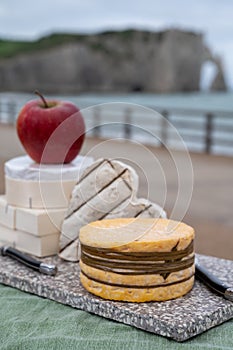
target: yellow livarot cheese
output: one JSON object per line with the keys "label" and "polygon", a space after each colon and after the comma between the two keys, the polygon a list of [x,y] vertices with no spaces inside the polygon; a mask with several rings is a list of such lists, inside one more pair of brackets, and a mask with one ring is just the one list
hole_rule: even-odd
{"label": "yellow livarot cheese", "polygon": [[[164,284],[164,277],[159,274],[151,274],[131,275],[125,274],[127,275],[121,275],[121,282],[122,286],[130,284],[137,286],[152,286],[156,284]],[[89,266],[80,261],[80,267],[83,272],[88,276],[94,276],[94,278],[105,283],[110,283],[117,284],[119,281],[119,273],[107,272],[103,270]],[[168,275],[166,279],[166,283],[172,283],[180,280],[181,279],[185,279],[189,277],[194,274],[194,265],[192,265],[186,269],[172,272]]]}
{"label": "yellow livarot cheese", "polygon": [[192,288],[194,283],[194,279],[193,275],[189,280],[183,282],[168,286],[164,287],[146,288],[130,288],[118,287],[109,285],[102,283],[97,282],[87,278],[86,276],[81,273],[80,278],[82,285],[91,293],[106,299],[118,301],[137,302],[161,301],[165,301],[177,298],[182,296],[188,293]]}
{"label": "yellow livarot cheese", "polygon": [[111,248],[122,251],[154,251],[170,251],[178,241],[177,250],[183,249],[188,246],[190,242],[194,239],[194,229],[184,223],[166,219],[158,218],[115,218],[117,219],[95,221],[85,226],[80,229],[80,241],[82,244],[89,245],[94,247]]}
{"label": "yellow livarot cheese", "polygon": [[103,298],[107,299],[134,302],[157,301],[163,301],[183,296],[190,291],[193,285],[195,272],[193,242],[194,238],[194,232],[193,228],[181,222],[166,219],[137,218],[119,219],[104,220],[93,222],[80,229],[81,256],[80,265],[81,270],[80,279],[84,287],[90,292]]}

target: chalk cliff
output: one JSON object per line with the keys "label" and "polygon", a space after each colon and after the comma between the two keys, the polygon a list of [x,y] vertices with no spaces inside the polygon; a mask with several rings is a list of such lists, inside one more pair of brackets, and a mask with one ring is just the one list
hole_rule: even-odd
{"label": "chalk cliff", "polygon": [[[44,50],[38,50],[31,53],[22,53],[14,57],[0,60],[0,90],[32,91],[36,88],[44,92],[59,93],[75,93],[85,91],[97,91],[101,92],[112,91],[123,92],[136,91],[164,93],[182,91],[199,91],[200,74],[202,65],[206,60],[215,60],[210,51],[206,49],[202,34],[177,30],[168,30],[160,32],[153,32],[128,30],[120,32],[106,32],[101,34],[80,36],[79,40],[69,42]],[[219,60],[217,65],[218,71],[216,79],[212,87],[221,90],[225,89],[224,73]]]}

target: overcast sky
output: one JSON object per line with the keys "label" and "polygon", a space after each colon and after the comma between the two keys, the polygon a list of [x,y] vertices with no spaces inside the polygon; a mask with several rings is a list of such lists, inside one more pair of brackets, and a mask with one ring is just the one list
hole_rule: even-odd
{"label": "overcast sky", "polygon": [[192,29],[205,33],[205,39],[213,52],[222,56],[227,74],[228,83],[233,87],[233,0],[145,0],[141,1],[117,0],[41,0],[34,1],[26,0],[0,0],[0,37],[23,39],[34,39],[55,31],[78,32],[94,32],[109,29],[139,28],[157,30],[172,27],[177,27],[185,29]]}

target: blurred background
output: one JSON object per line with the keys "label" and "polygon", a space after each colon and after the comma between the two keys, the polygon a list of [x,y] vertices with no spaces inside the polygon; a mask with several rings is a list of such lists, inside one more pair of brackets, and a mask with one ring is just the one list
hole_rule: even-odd
{"label": "blurred background", "polygon": [[[138,4],[131,1],[100,1],[54,0],[31,3],[27,1],[0,0],[0,192],[4,194],[4,161],[24,152],[16,136],[15,123],[19,110],[29,100],[34,98],[33,92],[36,88],[49,97],[71,100],[84,110],[87,129],[87,138],[81,154],[91,154],[95,157],[126,157],[137,167],[141,179],[139,194],[164,205],[169,215],[172,211],[179,192],[179,175],[169,150],[178,157],[187,149],[190,153],[194,173],[193,194],[183,220],[196,228],[196,249],[200,253],[233,259],[233,91],[233,5],[232,1],[205,0],[191,3],[183,0],[146,0]],[[166,178],[167,191],[165,203],[161,203],[163,195],[157,169],[151,161],[151,153],[155,156],[163,170]],[[184,147],[177,143],[174,131],[169,125],[174,126],[184,141]],[[148,154],[141,154],[136,143],[147,146]],[[149,108],[150,113],[143,113],[134,105],[140,105]],[[165,117],[158,122],[153,115],[155,110]],[[178,170],[185,175],[187,170],[184,163]],[[116,109],[110,104],[120,103],[120,107]],[[134,127],[143,123],[145,130]],[[113,138],[117,140],[102,142]]]}

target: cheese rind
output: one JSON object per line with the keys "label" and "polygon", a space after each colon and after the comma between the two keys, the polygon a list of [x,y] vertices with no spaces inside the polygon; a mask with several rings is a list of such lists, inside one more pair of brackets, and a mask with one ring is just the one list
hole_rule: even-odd
{"label": "cheese rind", "polygon": [[58,250],[59,238],[59,234],[57,233],[52,234],[40,237],[35,236],[25,232],[17,230],[13,230],[0,225],[0,245],[6,245],[8,244],[26,253],[34,255],[38,257],[44,257],[52,255],[57,254]]}
{"label": "cheese rind", "polygon": [[[112,182],[115,182],[115,187],[119,180],[125,181],[125,183],[134,193],[138,187],[138,178],[136,174],[131,167],[122,164],[121,162],[111,161],[104,159],[100,159],[94,163],[89,167],[85,170],[81,178],[77,183],[75,187],[72,192],[72,199],[69,204],[67,212],[67,216],[71,216],[73,212],[78,210],[81,206],[89,201],[94,197],[98,195],[101,202],[102,190],[106,188],[112,184]],[[121,198],[119,189],[117,189],[118,195],[120,201],[124,200],[124,197]],[[107,199],[102,198],[102,201],[105,200]],[[112,207],[114,207],[114,203],[112,203]],[[113,202],[113,199],[110,201]]]}
{"label": "cheese rind", "polygon": [[193,228],[183,223],[166,219],[136,218],[104,220],[93,222],[81,228],[80,233],[81,253],[80,270],[80,280],[84,287],[90,292],[105,299],[133,302],[164,301],[180,297],[190,291],[193,285],[195,269],[193,244],[194,236]]}
{"label": "cheese rind", "polygon": [[15,207],[12,206],[7,203],[6,196],[2,195],[0,197],[0,224],[12,229],[15,229],[16,214]]}
{"label": "cheese rind", "polygon": [[[62,228],[62,233],[60,241],[60,247],[62,248],[68,243],[76,239],[79,231],[81,227],[85,225],[91,221],[100,219],[104,216],[123,200],[127,198],[132,194],[129,188],[122,179],[118,178],[106,188],[101,192],[101,198],[99,198],[100,195],[98,195],[89,200],[89,202],[82,206],[77,213],[65,218]],[[119,193],[121,194],[119,197]]]}
{"label": "cheese rind", "polygon": [[160,218],[141,218],[120,218],[101,220],[89,223],[89,224],[81,228],[79,238],[81,243],[90,247],[115,249],[115,251],[130,252],[166,252],[170,251],[175,247],[179,251],[188,247],[193,240],[195,233],[192,227],[182,222]]}
{"label": "cheese rind", "polygon": [[142,198],[137,199],[134,198],[129,201],[130,200],[127,200],[122,203],[109,213],[106,215],[105,219],[113,219],[118,217],[125,218],[134,217],[153,218],[157,218],[159,217],[166,218],[166,214],[164,210],[158,205],[146,199]]}
{"label": "cheese rind", "polygon": [[122,286],[127,285],[131,285],[142,286],[147,287],[153,285],[159,285],[171,283],[178,282],[183,279],[191,278],[194,275],[195,269],[194,263],[191,267],[186,268],[186,269],[170,273],[165,279],[161,274],[151,274],[131,275],[129,274],[123,275],[116,273],[95,268],[87,265],[81,260],[80,265],[81,270],[88,276],[93,277],[98,280],[103,282],[115,284],[119,283],[119,279]]}
{"label": "cheese rind", "polygon": [[16,179],[35,181],[53,181],[70,180],[77,181],[80,177],[85,169],[93,162],[93,158],[79,155],[69,164],[38,164],[33,161],[28,155],[22,156],[11,159],[5,163],[5,176]]}
{"label": "cheese rind", "polygon": [[59,256],[64,259],[70,261],[79,261],[79,232],[81,227],[92,221],[108,218],[125,217],[166,217],[165,211],[158,205],[145,199],[137,199],[138,181],[138,176],[135,170],[127,164],[116,160],[106,159],[99,159],[85,170],[81,178],[77,183],[73,190],[65,219],[62,226],[62,230],[60,240],[60,249]]}
{"label": "cheese rind", "polygon": [[28,209],[16,207],[16,212],[15,229],[27,232],[37,236],[44,236],[55,233],[60,233],[61,228],[64,217],[66,212],[66,208],[64,209],[47,209],[49,210],[41,209]]}
{"label": "cheese rind", "polygon": [[119,301],[138,302],[161,301],[165,301],[177,298],[182,296],[188,293],[192,289],[194,282],[194,277],[192,277],[186,281],[175,284],[168,286],[159,287],[153,288],[129,288],[112,286],[102,283],[94,281],[88,278],[82,273],[80,275],[80,280],[85,289],[86,289],[91,293],[105,299]]}
{"label": "cheese rind", "polygon": [[68,205],[70,196],[76,181],[40,181],[42,182],[34,181],[30,181],[15,179],[9,177],[5,177],[6,193],[6,199],[8,204],[19,207],[30,208],[35,208],[33,209],[42,208],[52,209],[59,208],[66,208]]}

